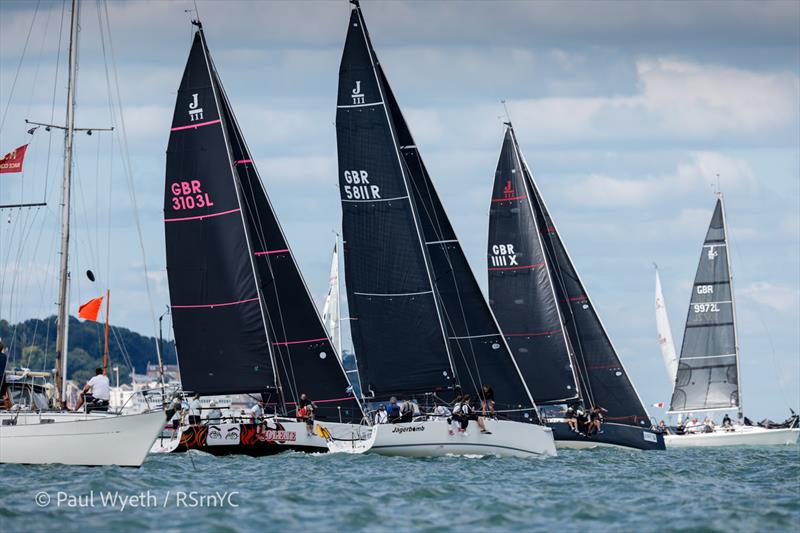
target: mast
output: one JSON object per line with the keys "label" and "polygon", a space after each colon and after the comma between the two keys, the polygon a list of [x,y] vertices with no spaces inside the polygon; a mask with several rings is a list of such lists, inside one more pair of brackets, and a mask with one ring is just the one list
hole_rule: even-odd
{"label": "mast", "polygon": [[335,288],[336,292],[337,320],[337,329],[336,327],[337,338],[333,340],[336,344],[337,352],[341,360],[343,360],[342,343],[342,328],[341,299],[341,278],[339,272],[339,252],[341,249],[341,233],[336,233],[336,252],[335,256],[336,266],[336,284]]}
{"label": "mast", "polygon": [[723,234],[727,251],[726,256],[731,300],[735,355],[737,372],[738,402],[738,407],[737,416],[739,423],[743,423],[744,419],[742,396],[742,387],[740,363],[740,350],[738,340],[738,333],[736,313],[736,307],[733,280],[733,272],[731,268],[731,248],[727,233],[727,220],[723,193],[719,190],[717,193],[721,206]]}
{"label": "mast", "polygon": [[74,116],[77,64],[79,5],[78,0],[72,0],[72,11],[71,15],[69,57],[67,102],[64,150],[63,189],[62,196],[60,264],[56,352],[56,370],[55,383],[59,401],[64,401],[66,382],[65,378],[66,370],[68,303],[68,268],[71,179],[73,139],[74,131]]}

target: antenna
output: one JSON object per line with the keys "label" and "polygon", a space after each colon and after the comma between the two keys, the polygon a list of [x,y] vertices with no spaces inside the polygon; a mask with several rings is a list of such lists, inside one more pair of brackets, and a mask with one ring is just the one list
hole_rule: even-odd
{"label": "antenna", "polygon": [[720,174],[716,172],[715,176],[716,178],[716,182],[711,184],[712,188],[712,189],[717,197],[721,197],[722,195],[721,187],[720,182]]}
{"label": "antenna", "polygon": [[506,121],[504,121],[504,124],[511,126],[512,122],[511,121],[510,114],[508,110],[507,103],[505,99],[504,99],[500,101],[503,106]]}

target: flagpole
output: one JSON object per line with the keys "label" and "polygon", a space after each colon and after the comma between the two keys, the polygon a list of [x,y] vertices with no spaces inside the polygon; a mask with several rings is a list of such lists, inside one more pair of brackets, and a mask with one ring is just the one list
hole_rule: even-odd
{"label": "flagpole", "polygon": [[109,336],[109,324],[110,302],[110,289],[107,289],[106,303],[105,330],[104,346],[103,367],[103,374],[106,375],[107,373],[108,359],[109,348],[108,344]]}

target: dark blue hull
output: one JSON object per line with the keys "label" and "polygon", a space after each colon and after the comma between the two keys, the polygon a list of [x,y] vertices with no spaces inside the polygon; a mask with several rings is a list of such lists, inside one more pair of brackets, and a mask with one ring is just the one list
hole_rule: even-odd
{"label": "dark blue hull", "polygon": [[607,422],[603,424],[602,429],[603,433],[586,437],[572,431],[565,422],[547,422],[548,427],[552,428],[557,447],[589,448],[596,446],[613,446],[644,450],[665,450],[663,435],[650,429],[639,428],[632,426]]}

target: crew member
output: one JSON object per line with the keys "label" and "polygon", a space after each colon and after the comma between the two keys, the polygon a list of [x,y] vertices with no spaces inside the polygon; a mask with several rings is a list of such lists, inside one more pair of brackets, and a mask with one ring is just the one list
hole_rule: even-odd
{"label": "crew member", "polygon": [[305,421],[307,433],[309,436],[313,436],[314,422],[314,413],[315,407],[312,401],[308,399],[307,394],[301,393],[299,401],[297,405],[297,416],[299,420]]}
{"label": "crew member", "polygon": [[201,412],[202,408],[199,394],[194,394],[194,395],[189,403],[189,408],[188,423],[191,425],[197,425],[201,423]]}
{"label": "crew member", "polygon": [[494,394],[492,387],[488,384],[484,384],[478,394],[480,401],[482,414],[485,416],[488,412],[489,415],[493,417],[495,416],[494,405],[495,407]]}
{"label": "crew member", "polygon": [[390,403],[387,409],[387,414],[389,423],[396,423],[400,422],[400,407],[397,402],[397,398],[393,396],[390,399]]}
{"label": "crew member", "polygon": [[102,368],[96,368],[95,375],[87,382],[79,396],[79,399],[75,409],[77,412],[86,402],[88,405],[88,411],[95,410],[107,410],[110,398],[110,386],[108,378],[103,373]]}
{"label": "crew member", "polygon": [[385,405],[381,404],[376,412],[374,416],[374,424],[386,424],[388,421],[388,417]]}

